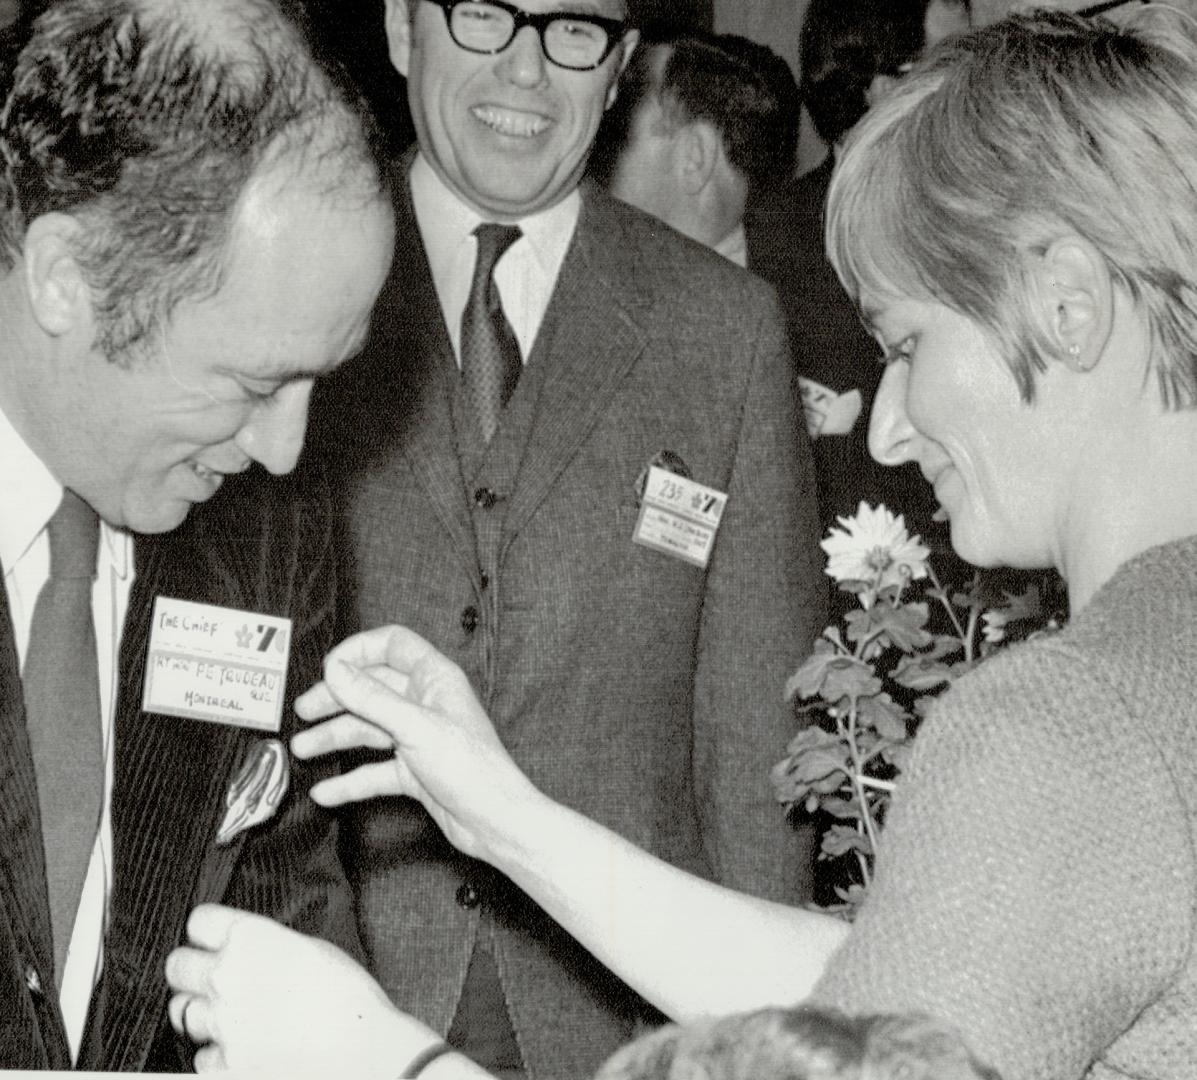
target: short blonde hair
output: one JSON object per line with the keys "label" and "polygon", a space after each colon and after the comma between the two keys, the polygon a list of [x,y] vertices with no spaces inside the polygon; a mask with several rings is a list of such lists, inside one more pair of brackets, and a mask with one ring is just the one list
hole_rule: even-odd
{"label": "short blonde hair", "polygon": [[1017,16],[948,41],[868,114],[846,142],[830,188],[827,212],[827,253],[849,294],[908,295],[943,303],[988,329],[1005,355],[1025,400],[1034,400],[1034,375],[1057,350],[1031,299],[1033,258],[1063,234],[1081,235],[1101,253],[1114,280],[1147,314],[1153,340],[1145,378],[1154,376],[1168,408],[1197,404],[1197,27],[1190,17],[1153,4],[1128,27],[1053,11]]}

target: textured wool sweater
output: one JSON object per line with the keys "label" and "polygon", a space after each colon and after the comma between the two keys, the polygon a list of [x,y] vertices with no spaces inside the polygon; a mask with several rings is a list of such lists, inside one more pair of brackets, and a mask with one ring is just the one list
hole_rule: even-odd
{"label": "textured wool sweater", "polygon": [[814,999],[852,1011],[923,1011],[957,1024],[976,1053],[1011,1080],[1109,1080],[1114,1077],[1161,1080],[1197,1077],[1197,847],[1197,536],[1150,550],[1126,563],[1062,632],[1009,649],[963,678],[937,702],[918,737],[909,768],[894,798],[873,885],[851,935],[829,963]]}

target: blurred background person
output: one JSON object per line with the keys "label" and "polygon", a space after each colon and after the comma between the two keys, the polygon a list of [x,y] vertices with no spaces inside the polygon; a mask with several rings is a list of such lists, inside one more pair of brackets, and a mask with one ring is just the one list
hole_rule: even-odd
{"label": "blurred background person", "polygon": [[823,528],[831,527],[838,516],[854,514],[860,501],[886,504],[929,543],[941,562],[949,550],[945,531],[931,521],[937,505],[933,493],[913,465],[888,470],[868,454],[866,433],[869,410],[882,375],[879,351],[824,255],[824,205],[838,146],[871,106],[889,90],[937,35],[960,29],[967,17],[966,7],[943,0],[810,0],[802,25],[800,95],[818,135],[831,149],[821,166],[764,193],[750,205],[746,219],[749,267],[776,287],[782,304],[813,445]]}
{"label": "blurred background person", "polygon": [[591,169],[614,196],[652,215],[744,267],[748,262],[742,219],[750,198],[793,173],[798,133],[799,102],[797,85],[787,63],[770,49],[740,36],[648,27],[621,80],[618,97],[600,129]]}

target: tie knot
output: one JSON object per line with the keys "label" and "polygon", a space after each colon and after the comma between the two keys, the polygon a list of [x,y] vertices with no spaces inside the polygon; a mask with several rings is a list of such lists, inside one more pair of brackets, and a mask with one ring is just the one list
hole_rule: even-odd
{"label": "tie knot", "polygon": [[99,519],[94,510],[76,494],[64,488],[62,502],[47,526],[50,548],[50,569],[52,578],[91,578],[95,576],[99,534]]}
{"label": "tie knot", "polygon": [[476,275],[480,273],[489,277],[496,263],[502,256],[522,235],[521,229],[517,226],[494,223],[483,223],[476,227],[473,234],[476,238],[478,247],[476,269]]}

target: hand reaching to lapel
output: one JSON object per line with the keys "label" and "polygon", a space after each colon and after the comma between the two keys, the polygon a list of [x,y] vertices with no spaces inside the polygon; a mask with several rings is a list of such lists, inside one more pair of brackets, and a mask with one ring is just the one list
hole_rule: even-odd
{"label": "hand reaching to lapel", "polygon": [[249,1075],[299,1075],[393,1077],[402,1064],[440,1040],[431,1030],[394,1008],[379,985],[347,954],[327,942],[302,935],[262,916],[217,905],[200,905],[187,921],[189,945],[175,949],[166,962],[166,977],[174,993],[168,1010],[173,1027],[202,1046],[195,1056],[196,1071],[243,1070]]}
{"label": "hand reaching to lapel", "polygon": [[418,635],[395,625],[359,633],[343,641],[326,657],[323,680],[296,701],[296,712],[307,721],[332,718],[292,738],[292,750],[299,759],[358,748],[391,751],[394,756],[313,785],[311,796],[322,805],[333,806],[383,795],[406,795],[420,800],[453,845],[464,853],[493,862],[499,847],[516,832],[512,815],[543,799],[507,753],[463,672]]}

